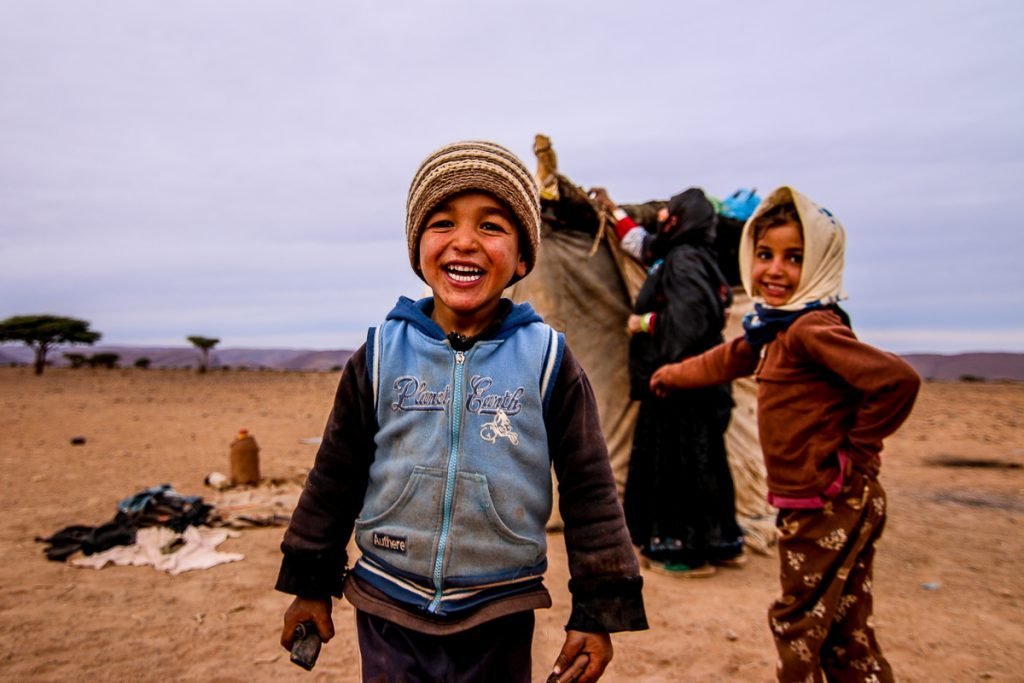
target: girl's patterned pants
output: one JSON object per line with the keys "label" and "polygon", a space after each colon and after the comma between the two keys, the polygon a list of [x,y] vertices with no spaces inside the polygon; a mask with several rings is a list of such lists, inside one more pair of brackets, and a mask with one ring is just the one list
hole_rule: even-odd
{"label": "girl's patterned pants", "polygon": [[886,683],[894,680],[891,668],[881,653],[872,624],[872,569],[876,543],[882,534],[886,518],[886,495],[878,480],[853,470],[837,496],[826,501],[821,509],[781,509],[778,517],[781,596],[769,609],[769,620],[779,655],[778,680],[787,683],[820,683],[823,679],[831,682]]}

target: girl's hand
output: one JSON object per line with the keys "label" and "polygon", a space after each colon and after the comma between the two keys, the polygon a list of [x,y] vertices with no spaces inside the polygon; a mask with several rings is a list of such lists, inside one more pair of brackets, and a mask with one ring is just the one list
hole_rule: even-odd
{"label": "girl's hand", "polygon": [[632,336],[633,335],[643,331],[642,328],[642,316],[635,314],[631,314],[627,321],[627,333]]}
{"label": "girl's hand", "polygon": [[666,397],[672,390],[682,388],[679,383],[677,376],[681,364],[677,363],[665,365],[656,370],[652,376],[649,385],[652,392],[660,398]]}
{"label": "girl's hand", "polygon": [[596,633],[568,630],[565,641],[555,663],[551,674],[548,679],[548,683],[593,683],[599,679],[614,655],[610,635],[606,633]]}

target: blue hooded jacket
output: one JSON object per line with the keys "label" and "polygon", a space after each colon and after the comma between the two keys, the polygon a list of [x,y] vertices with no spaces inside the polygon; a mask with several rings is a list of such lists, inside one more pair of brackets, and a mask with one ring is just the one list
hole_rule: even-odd
{"label": "blue hooded jacket", "polygon": [[564,337],[545,324],[528,304],[514,305],[498,325],[465,350],[457,350],[429,315],[433,299],[414,301],[402,297],[381,326],[370,330],[366,349],[379,429],[375,437],[376,450],[363,507],[355,525],[355,539],[363,554],[353,569],[356,575],[399,602],[438,616],[456,615],[497,597],[536,588],[546,567],[546,523],[551,510],[551,471],[544,414],[564,350]]}

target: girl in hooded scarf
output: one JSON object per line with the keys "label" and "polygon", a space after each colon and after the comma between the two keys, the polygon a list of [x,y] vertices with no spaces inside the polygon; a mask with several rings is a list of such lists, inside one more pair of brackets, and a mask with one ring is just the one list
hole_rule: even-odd
{"label": "girl in hooded scarf", "polygon": [[914,370],[898,357],[860,342],[851,330],[848,318],[837,302],[841,301],[845,232],[836,217],[795,190],[784,186],[770,193],[744,226],[740,247],[740,268],[744,287],[755,303],[755,311],[744,320],[745,335],[693,358],[659,368],[650,381],[650,389],[660,396],[753,374],[758,382],[758,424],[767,472],[769,502],[778,507],[781,597],[769,608],[769,619],[779,656],[779,681],[876,681],[893,681],[893,674],[878,645],[871,622],[873,557],[886,520],[886,495],[878,480],[882,442],[907,419],[921,382]]}
{"label": "girl in hooded scarf", "polygon": [[679,577],[703,577],[715,574],[715,565],[741,566],[744,539],[735,518],[735,495],[723,440],[732,404],[727,383],[679,392],[660,398],[649,390],[651,375],[658,367],[696,355],[721,343],[725,312],[731,302],[731,290],[720,270],[712,246],[715,237],[716,211],[701,189],[691,188],[671,198],[657,233],[651,234],[621,216],[616,230],[630,237],[622,243],[650,268],[629,322],[630,340],[629,369],[632,397],[640,402],[624,497],[624,511],[634,545],[640,548],[641,562],[648,568]]}

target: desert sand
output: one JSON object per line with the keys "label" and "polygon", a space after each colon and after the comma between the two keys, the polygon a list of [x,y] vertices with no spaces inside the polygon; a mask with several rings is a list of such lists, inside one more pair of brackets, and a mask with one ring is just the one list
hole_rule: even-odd
{"label": "desert sand", "polygon": [[[71,524],[99,524],[112,518],[119,500],[143,488],[166,482],[182,493],[216,497],[202,481],[210,471],[228,471],[228,446],[238,428],[248,428],[260,443],[263,476],[280,479],[301,478],[311,465],[316,447],[300,441],[321,433],[337,380],[336,373],[214,372],[203,376],[183,371],[50,369],[40,378],[23,368],[0,368],[0,449],[4,524],[0,528],[0,679],[12,681],[357,681],[358,666],[352,610],[344,601],[334,604],[338,637],[326,646],[311,674],[291,664],[278,643],[281,615],[291,598],[274,591],[282,527],[247,529],[219,549],[246,555],[242,561],[173,576],[149,567],[80,568],[47,560],[35,539]],[[1024,575],[1018,566],[1024,558],[1024,384],[927,383],[909,423],[887,443],[882,476],[890,498],[890,520],[876,566],[876,621],[882,643],[900,681],[1024,681]],[[604,681],[773,681],[775,656],[764,612],[776,593],[776,556],[752,555],[748,567],[701,580],[645,575],[645,596],[651,631],[615,635],[615,656]],[[555,607],[539,612],[534,651],[535,680],[543,681],[561,643],[568,602],[563,540],[553,533],[548,581]],[[86,437],[84,446],[69,443],[76,436]]]}

